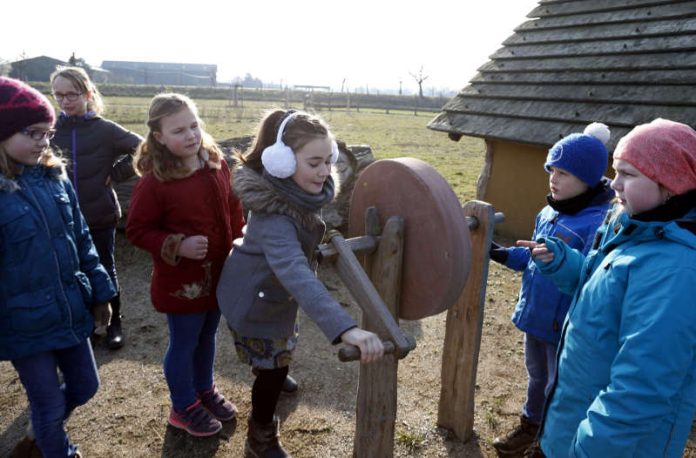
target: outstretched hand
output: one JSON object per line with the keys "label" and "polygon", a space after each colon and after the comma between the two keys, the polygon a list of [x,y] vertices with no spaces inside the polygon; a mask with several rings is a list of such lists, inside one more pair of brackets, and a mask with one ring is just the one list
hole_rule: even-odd
{"label": "outstretched hand", "polygon": [[516,246],[521,247],[525,247],[529,249],[532,257],[536,260],[545,263],[550,263],[554,258],[554,253],[548,249],[545,243],[538,243],[534,241],[519,240],[516,242]]}
{"label": "outstretched hand", "polygon": [[370,363],[376,361],[382,357],[384,353],[384,348],[381,339],[374,333],[356,327],[344,332],[341,336],[342,342],[348,344],[356,346],[361,350],[361,363]]}
{"label": "outstretched hand", "polygon": [[195,235],[183,239],[179,246],[178,252],[178,256],[196,260],[200,260],[205,259],[208,249],[208,237],[201,235]]}

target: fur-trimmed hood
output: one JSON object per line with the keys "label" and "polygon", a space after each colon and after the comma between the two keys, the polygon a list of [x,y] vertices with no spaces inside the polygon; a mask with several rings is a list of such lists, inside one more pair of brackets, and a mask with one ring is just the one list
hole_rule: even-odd
{"label": "fur-trimmed hood", "polygon": [[255,213],[280,214],[288,216],[299,222],[306,228],[311,230],[323,224],[319,213],[311,212],[299,207],[288,200],[274,188],[272,184],[260,174],[246,166],[239,166],[234,171],[233,187],[236,194],[240,199],[245,210]]}
{"label": "fur-trimmed hood", "polygon": [[[3,174],[0,174],[0,192],[14,192],[20,189],[20,187],[16,179],[11,178]],[[64,165],[49,167],[39,165],[35,167],[40,167],[46,170],[46,175],[56,179],[59,179],[67,177]],[[20,176],[24,171],[24,166],[19,166],[21,167]]]}

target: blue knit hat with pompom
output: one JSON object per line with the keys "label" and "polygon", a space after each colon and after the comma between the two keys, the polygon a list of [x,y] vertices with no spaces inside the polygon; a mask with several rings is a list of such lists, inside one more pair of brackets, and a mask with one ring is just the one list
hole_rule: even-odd
{"label": "blue knit hat with pompom", "polygon": [[565,137],[552,146],[548,153],[544,167],[547,172],[551,172],[551,167],[562,169],[572,174],[591,187],[597,186],[608,166],[608,152],[605,145],[610,139],[610,130],[605,124],[594,122],[586,127],[583,133],[574,133]]}

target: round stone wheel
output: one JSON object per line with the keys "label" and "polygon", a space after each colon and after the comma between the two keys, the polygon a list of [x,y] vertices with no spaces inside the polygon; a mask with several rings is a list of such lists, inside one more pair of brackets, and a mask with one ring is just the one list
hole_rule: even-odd
{"label": "round stone wheel", "polygon": [[365,212],[370,207],[377,207],[381,228],[390,216],[401,216],[404,220],[404,252],[399,317],[408,320],[417,320],[440,313],[454,304],[461,294],[467,279],[471,262],[471,244],[468,226],[460,202],[447,182],[435,169],[423,161],[413,158],[398,158],[377,161],[368,166],[360,175],[355,185],[351,199],[348,228],[350,237],[365,235]]}

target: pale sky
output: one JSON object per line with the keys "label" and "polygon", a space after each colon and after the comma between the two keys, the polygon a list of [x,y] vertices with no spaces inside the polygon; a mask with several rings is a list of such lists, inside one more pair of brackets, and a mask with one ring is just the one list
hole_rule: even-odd
{"label": "pale sky", "polygon": [[414,2],[406,0],[350,0],[341,2],[329,0],[249,0],[245,2],[226,0],[165,1],[155,0],[121,0],[113,2],[74,0],[69,2],[8,0],[3,2],[0,32],[0,59],[10,61],[42,55],[67,60],[73,52],[94,67],[106,60],[202,63],[218,65],[218,81],[227,81],[248,73],[267,82],[286,85],[323,85],[339,91],[343,83],[350,90],[368,85],[370,89],[398,88],[401,81],[405,91],[415,91],[417,87],[413,77],[423,66],[423,74],[429,76],[424,85],[425,94],[445,88],[457,90],[464,86],[513,31],[537,4],[538,0],[429,0]]}

